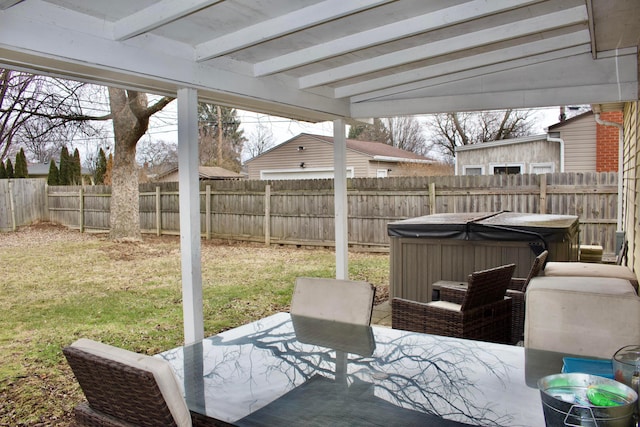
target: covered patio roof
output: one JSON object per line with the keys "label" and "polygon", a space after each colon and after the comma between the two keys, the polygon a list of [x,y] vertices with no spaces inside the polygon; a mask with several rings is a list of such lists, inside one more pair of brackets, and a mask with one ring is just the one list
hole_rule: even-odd
{"label": "covered patio roof", "polygon": [[613,102],[638,99],[637,51],[640,38],[640,3],[636,0],[499,0],[295,0],[0,0],[0,62],[2,66],[172,95],[181,87],[197,88],[199,99],[244,109],[310,121],[331,120],[335,118],[364,118],[455,111]]}
{"label": "covered patio roof", "polygon": [[178,123],[182,272],[186,343],[199,340],[203,335],[197,142],[197,101],[203,101],[311,122],[334,120],[335,215],[336,219],[336,278],[347,278],[347,219],[345,125],[348,120],[430,113],[564,105],[617,103],[638,100],[638,47],[640,43],[640,1],[631,0],[175,0],[0,0],[0,67],[7,68],[178,97]]}

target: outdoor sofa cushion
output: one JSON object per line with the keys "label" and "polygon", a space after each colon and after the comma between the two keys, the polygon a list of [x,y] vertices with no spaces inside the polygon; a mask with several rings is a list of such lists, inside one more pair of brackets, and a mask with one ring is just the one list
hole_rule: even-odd
{"label": "outdoor sofa cushion", "polygon": [[595,357],[611,358],[615,352],[623,346],[640,342],[640,298],[628,280],[613,278],[591,277],[558,277],[540,276],[531,280],[526,295],[525,336],[524,347]]}
{"label": "outdoor sofa cushion", "polygon": [[636,290],[638,290],[638,282],[635,273],[625,266],[620,265],[582,262],[548,262],[544,269],[544,276],[577,276],[600,277],[608,277],[629,280]]}

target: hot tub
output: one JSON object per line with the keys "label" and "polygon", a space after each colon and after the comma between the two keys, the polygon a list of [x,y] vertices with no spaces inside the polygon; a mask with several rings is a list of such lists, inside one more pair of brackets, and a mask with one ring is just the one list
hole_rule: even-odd
{"label": "hot tub", "polygon": [[577,261],[579,249],[579,222],[577,216],[499,212],[487,213],[460,213],[436,214],[389,223],[388,232],[390,239],[390,296],[425,302],[431,301],[432,284],[439,280],[452,280],[465,282],[471,272],[510,263],[516,263],[515,277],[526,277],[535,257],[546,248],[549,252],[549,261]]}

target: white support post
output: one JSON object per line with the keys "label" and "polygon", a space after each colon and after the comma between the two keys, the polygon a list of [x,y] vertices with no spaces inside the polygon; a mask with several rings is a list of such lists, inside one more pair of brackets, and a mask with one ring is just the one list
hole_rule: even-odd
{"label": "white support post", "polygon": [[178,89],[178,140],[179,186],[180,234],[183,306],[184,326],[184,333],[185,345],[204,339],[203,305],[201,263],[200,222],[200,208],[198,162],[198,107],[197,90],[190,88]]}
{"label": "white support post", "polygon": [[347,190],[346,167],[346,126],[343,119],[338,119],[334,121],[334,199],[335,221],[336,274],[336,279],[348,280],[348,221]]}

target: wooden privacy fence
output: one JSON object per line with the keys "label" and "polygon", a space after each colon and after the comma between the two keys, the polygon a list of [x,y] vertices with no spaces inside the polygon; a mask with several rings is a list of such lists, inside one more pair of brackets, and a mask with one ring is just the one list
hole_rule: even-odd
{"label": "wooden privacy fence", "polygon": [[[349,244],[371,250],[388,250],[387,224],[393,221],[436,213],[511,211],[515,212],[577,215],[580,219],[580,240],[582,244],[602,244],[607,255],[615,252],[617,196],[617,173],[560,173],[540,175],[453,176],[431,177],[360,178],[348,180],[348,208]],[[334,241],[333,180],[260,181],[247,180],[243,181],[201,181],[201,229],[204,237],[283,244],[332,246]],[[110,190],[108,186],[64,187],[49,187],[47,196],[50,220],[81,229],[108,230]],[[143,232],[161,234],[179,234],[179,207],[177,182],[140,185],[140,219]]]}
{"label": "wooden privacy fence", "polygon": [[40,179],[0,179],[0,231],[14,231],[19,226],[29,224],[35,221],[48,218],[46,202],[46,180]]}

